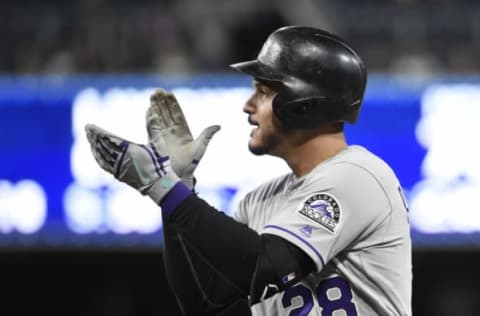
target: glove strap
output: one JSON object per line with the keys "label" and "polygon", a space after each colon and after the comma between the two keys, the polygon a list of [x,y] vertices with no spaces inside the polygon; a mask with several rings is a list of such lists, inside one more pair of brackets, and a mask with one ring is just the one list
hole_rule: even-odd
{"label": "glove strap", "polygon": [[176,184],[180,182],[180,180],[178,176],[172,172],[168,172],[161,177],[154,183],[151,186],[146,193],[154,202],[158,205],[167,194],[174,188]]}

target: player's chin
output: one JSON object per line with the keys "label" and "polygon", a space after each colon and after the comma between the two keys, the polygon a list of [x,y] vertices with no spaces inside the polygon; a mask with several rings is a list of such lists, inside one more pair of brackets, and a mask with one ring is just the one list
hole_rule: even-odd
{"label": "player's chin", "polygon": [[252,138],[248,144],[249,151],[255,155],[263,155],[268,153],[268,147],[261,144],[256,143]]}

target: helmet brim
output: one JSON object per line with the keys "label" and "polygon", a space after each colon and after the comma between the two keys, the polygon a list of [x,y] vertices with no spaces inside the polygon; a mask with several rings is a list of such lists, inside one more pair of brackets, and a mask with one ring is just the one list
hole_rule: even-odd
{"label": "helmet brim", "polygon": [[249,61],[241,62],[229,65],[230,67],[240,72],[245,73],[253,77],[261,80],[272,81],[285,82],[289,77],[264,64],[257,60],[251,60]]}

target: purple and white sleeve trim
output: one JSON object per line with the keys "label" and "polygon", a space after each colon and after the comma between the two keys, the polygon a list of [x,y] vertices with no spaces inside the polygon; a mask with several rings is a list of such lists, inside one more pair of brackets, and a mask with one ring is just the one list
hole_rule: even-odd
{"label": "purple and white sleeve trim", "polygon": [[322,269],[325,264],[324,259],[318,251],[313,245],[303,238],[295,233],[283,227],[276,225],[267,225],[263,227],[265,228],[263,229],[269,229],[278,230],[287,235],[293,237],[298,240],[303,244],[308,247],[309,252],[313,253],[319,260]]}
{"label": "purple and white sleeve trim", "polygon": [[184,200],[193,194],[193,193],[186,185],[179,181],[174,186],[160,202],[159,204],[162,209],[162,211],[168,215],[172,213]]}

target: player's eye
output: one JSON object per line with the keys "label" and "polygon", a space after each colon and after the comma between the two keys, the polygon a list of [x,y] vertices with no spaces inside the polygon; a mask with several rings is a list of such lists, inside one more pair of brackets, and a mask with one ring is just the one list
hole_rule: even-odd
{"label": "player's eye", "polygon": [[270,92],[270,90],[269,89],[265,87],[263,87],[259,88],[260,95],[261,94],[265,96],[268,96]]}
{"label": "player's eye", "polygon": [[268,86],[257,82],[254,84],[255,90],[255,91],[258,97],[267,97],[271,96],[274,91]]}

